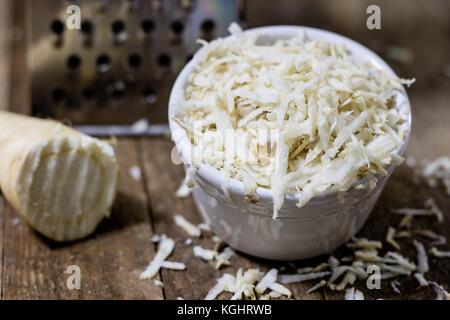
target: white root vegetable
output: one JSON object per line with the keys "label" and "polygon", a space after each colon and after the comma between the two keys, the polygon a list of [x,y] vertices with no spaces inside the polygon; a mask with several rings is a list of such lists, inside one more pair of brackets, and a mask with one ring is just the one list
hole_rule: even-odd
{"label": "white root vegetable", "polygon": [[109,215],[116,194],[119,172],[119,168],[113,148],[107,143],[86,135],[54,121],[37,119],[7,112],[0,112],[0,186],[6,198],[17,211],[39,232],[56,241],[70,241],[82,238],[92,233],[103,218]]}

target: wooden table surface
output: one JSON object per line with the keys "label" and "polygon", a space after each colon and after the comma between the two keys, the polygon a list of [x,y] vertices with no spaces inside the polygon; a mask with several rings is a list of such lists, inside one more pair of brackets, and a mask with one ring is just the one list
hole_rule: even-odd
{"label": "wooden table surface", "polygon": [[[173,215],[181,214],[194,223],[200,223],[201,219],[191,198],[179,199],[173,195],[184,177],[183,166],[173,164],[170,157],[173,144],[168,138],[120,138],[115,146],[122,170],[119,192],[111,217],[103,222],[94,234],[87,239],[71,243],[61,244],[50,241],[35,232],[14,211],[0,195],[0,295],[2,299],[175,299],[180,296],[186,299],[202,299],[223,273],[236,273],[239,268],[257,267],[264,271],[288,264],[258,259],[238,253],[231,258],[232,265],[217,271],[213,265],[193,256],[192,246],[198,244],[206,248],[213,248],[212,234],[206,234],[186,248],[184,242],[188,235],[173,223]],[[415,158],[419,163],[444,155],[450,155],[449,36],[448,4],[440,1],[392,1],[378,2],[382,11],[382,30],[371,31],[365,28],[365,10],[371,1],[299,1],[292,5],[292,1],[277,0],[277,14],[270,14],[270,8],[259,6],[253,0],[247,2],[248,26],[264,24],[295,24],[316,26],[343,34],[363,43],[381,54],[400,76],[417,78],[417,82],[408,91],[413,110],[413,130],[406,156]],[[406,207],[423,207],[423,200],[432,195],[445,214],[446,221],[441,224],[429,217],[417,218],[414,223],[416,227],[431,229],[450,238],[450,199],[441,187],[432,189],[423,184],[414,184],[414,169],[402,164],[392,175],[369,220],[358,235],[378,240],[384,240],[388,226],[398,224],[400,218],[389,213],[389,208]],[[30,106],[24,46],[27,38],[23,35],[13,39],[14,54],[0,62],[12,65],[12,90],[8,104],[13,111],[27,113]],[[156,279],[163,281],[164,287],[156,286],[152,280],[140,281],[137,277],[155,254],[156,246],[150,241],[153,234],[166,234],[177,242],[170,260],[185,262],[187,271],[161,270]],[[399,277],[401,294],[394,293],[387,281],[382,281],[382,290],[367,290],[364,282],[357,282],[356,287],[364,292],[366,299],[434,299],[435,293],[429,288],[416,289],[417,283],[413,277]],[[288,285],[295,299],[343,299],[343,294],[324,289],[310,294],[305,293],[316,281]],[[437,259],[430,256],[430,269],[425,278],[438,282],[450,290],[450,259]],[[78,265],[81,270],[81,290],[69,290],[66,286],[67,274],[63,273],[69,265]],[[412,62],[399,62],[389,58],[388,52],[393,45],[405,48],[414,55]],[[400,240],[401,253],[415,260],[415,252],[410,240]],[[311,266],[326,260],[326,256],[294,262],[295,266]],[[140,167],[143,174],[141,181],[136,181],[127,173],[132,166]],[[19,5],[14,14],[16,21],[24,20]],[[337,257],[348,255],[347,249],[341,248],[334,253]],[[448,243],[440,250],[450,250]],[[391,249],[385,242],[384,249]],[[15,32],[21,32],[18,24]]]}

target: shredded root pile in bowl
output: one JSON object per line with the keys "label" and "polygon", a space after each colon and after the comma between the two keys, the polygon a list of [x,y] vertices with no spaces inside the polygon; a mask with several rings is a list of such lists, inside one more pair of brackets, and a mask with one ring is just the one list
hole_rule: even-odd
{"label": "shredded root pile in bowl", "polygon": [[278,213],[286,193],[296,193],[299,207],[306,204],[312,197],[330,190],[345,191],[359,179],[365,176],[373,177],[377,173],[386,174],[386,167],[393,161],[402,161],[395,151],[403,144],[408,128],[403,127],[409,116],[409,106],[396,104],[396,95],[402,91],[402,84],[410,84],[415,80],[403,80],[389,74],[370,63],[357,60],[345,46],[324,41],[308,40],[305,34],[289,39],[282,39],[264,43],[262,34],[245,34],[235,24],[230,27],[233,38],[216,40],[205,44],[194,57],[197,68],[190,76],[183,93],[182,105],[172,117],[187,133],[195,150],[192,157],[195,165],[206,163],[218,169],[228,182],[231,177],[242,181],[250,199],[255,200],[256,187],[271,188],[274,201],[274,218]]}

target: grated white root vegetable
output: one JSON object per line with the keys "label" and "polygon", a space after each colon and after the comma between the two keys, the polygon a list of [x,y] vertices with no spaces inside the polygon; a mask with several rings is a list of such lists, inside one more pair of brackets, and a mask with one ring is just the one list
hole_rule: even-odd
{"label": "grated white root vegetable", "polygon": [[278,283],[274,282],[273,283],[269,285],[269,289],[270,289],[280,294],[281,295],[286,295],[289,299],[291,295],[291,291],[282,285]]}
{"label": "grated white root vegetable", "polygon": [[[253,300],[257,299],[259,294],[259,299],[264,300],[271,298],[277,298],[284,294],[288,299],[291,295],[291,291],[274,280],[276,280],[277,270],[273,269],[269,270],[265,275],[258,270],[260,269],[248,269],[244,274],[242,269],[239,269],[236,276],[227,273],[218,279],[216,284],[210,289],[205,298],[205,300],[213,300],[223,292],[227,292],[234,293],[230,300],[235,300],[242,299],[243,297],[252,299]],[[272,291],[267,294],[263,294],[269,289]]]}
{"label": "grated white root vegetable", "polygon": [[430,197],[425,200],[424,206],[430,210],[433,215],[435,215],[438,221],[438,222],[442,223],[444,220],[444,215],[442,211],[438,206],[434,198]]}
{"label": "grated white root vegetable", "polygon": [[273,268],[268,271],[257,285],[255,288],[255,291],[260,294],[261,294],[266,291],[267,288],[270,287],[271,284],[275,283],[277,278],[278,272],[278,270],[274,268]]}
{"label": "grated white root vegetable", "polygon": [[155,280],[153,281],[155,285],[162,287],[163,287],[163,283],[159,280]]}
{"label": "grated white root vegetable", "polygon": [[440,182],[446,189],[447,195],[450,195],[450,157],[444,156],[436,159],[425,166],[422,172],[422,177],[424,177],[427,181],[430,186],[435,187]]}
{"label": "grated white root vegetable", "polygon": [[409,214],[408,214],[404,216],[399,223],[399,227],[401,228],[405,227],[409,228],[413,220],[413,216]]}
{"label": "grated white root vegetable", "polygon": [[161,236],[155,234],[155,235],[152,236],[151,240],[153,243],[157,243],[160,242],[161,238]]}
{"label": "grated white root vegetable", "polygon": [[425,279],[422,273],[415,273],[414,276],[417,280],[419,283],[419,287],[425,287],[429,285],[428,281]]}
{"label": "grated white root vegetable", "polygon": [[279,281],[283,284],[298,283],[306,281],[315,279],[322,278],[331,274],[332,273],[328,271],[324,271],[324,272],[311,273],[301,274],[288,274],[280,275],[279,277]]}
{"label": "grated white root vegetable", "polygon": [[314,286],[307,290],[307,294],[309,294],[315,291],[320,288],[324,287],[327,283],[327,281],[323,280],[322,280],[315,285]]}
{"label": "grated white root vegetable", "polygon": [[390,209],[391,213],[402,215],[417,216],[435,216],[440,224],[441,223],[442,223],[444,219],[444,215],[442,211],[438,206],[434,198],[430,197],[425,200],[424,205],[425,209],[410,208],[406,208]]}
{"label": "grated white root vegetable", "polygon": [[185,264],[180,262],[164,261],[161,263],[161,267],[166,269],[179,270],[185,270],[186,268]]}
{"label": "grated white root vegetable", "polygon": [[183,107],[169,116],[185,130],[195,149],[188,162],[197,166],[202,163],[209,164],[222,172],[227,182],[222,188],[227,195],[229,178],[235,178],[243,182],[249,199],[255,199],[256,187],[271,188],[274,200],[273,209],[275,219],[287,192],[297,193],[299,207],[303,206],[314,196],[329,190],[345,191],[359,178],[377,173],[387,174],[385,167],[393,161],[397,162],[403,160],[394,154],[401,145],[406,134],[405,128],[400,128],[408,117],[409,105],[395,107],[395,96],[405,82],[408,86],[414,81],[404,81],[389,75],[369,62],[357,62],[344,45],[321,41],[311,41],[301,38],[283,39],[269,45],[257,42],[258,35],[246,36],[234,25],[229,30],[236,36],[232,41],[218,39],[204,45],[195,55],[194,61],[199,67],[190,76],[184,92]]}
{"label": "grated white root vegetable", "polygon": [[416,240],[413,240],[413,243],[416,249],[417,253],[417,260],[418,264],[416,269],[418,273],[423,274],[429,271],[428,257],[424,246],[422,243]]}
{"label": "grated white root vegetable", "polygon": [[162,234],[160,242],[159,240],[158,250],[154,258],[150,263],[144,272],[141,273],[139,278],[142,280],[151,278],[155,276],[158,272],[161,267],[163,262],[169,257],[173,250],[175,244],[173,240],[169,238],[164,234]]}
{"label": "grated white root vegetable", "polygon": [[192,187],[193,189],[196,185],[195,180],[196,170],[193,166],[189,166],[186,171],[186,175],[182,183],[178,189],[177,190],[175,194],[176,197],[183,198],[188,197],[191,193]]}
{"label": "grated white root vegetable", "polygon": [[210,226],[206,223],[202,223],[198,225],[198,228],[205,231],[211,231],[211,230]]}
{"label": "grated white root vegetable", "polygon": [[129,168],[129,173],[133,180],[137,181],[141,181],[142,176],[141,169],[137,166],[133,166]]}
{"label": "grated white root vegetable", "polygon": [[216,260],[216,269],[219,269],[221,266],[226,265],[230,265],[230,261],[228,260],[235,254],[234,250],[227,246],[220,253],[216,250],[213,250],[205,249],[200,246],[195,246],[193,249],[195,257],[196,256],[202,258],[202,259],[207,261]]}
{"label": "grated white root vegetable", "polygon": [[445,236],[437,234],[431,230],[413,230],[412,233],[424,236],[434,240],[436,240],[429,243],[433,246],[438,245],[442,245],[446,244],[447,240]]}
{"label": "grated white root vegetable", "polygon": [[38,232],[55,241],[72,241],[84,238],[93,232],[103,219],[110,215],[112,205],[116,194],[119,177],[119,167],[114,150],[110,144],[77,131],[56,121],[34,118],[8,112],[0,111],[0,184],[1,192],[15,210]]}
{"label": "grated white root vegetable", "polygon": [[144,118],[143,118],[141,119],[140,119],[134,123],[133,123],[131,127],[131,131],[136,134],[142,134],[146,132],[148,130],[149,124],[148,120]]}
{"label": "grated white root vegetable", "polygon": [[436,300],[450,300],[450,295],[443,287],[435,282],[430,282],[431,285],[437,295]]}
{"label": "grated white root vegetable", "polygon": [[390,226],[388,229],[386,236],[386,242],[392,245],[395,249],[400,250],[400,246],[394,239],[394,235],[395,237],[396,232],[395,228],[394,228]]}
{"label": "grated white root vegetable", "polygon": [[309,267],[299,268],[297,269],[297,273],[304,274],[302,273],[318,272],[322,271],[326,269],[330,266],[329,263],[322,263],[315,267]]}
{"label": "grated white root vegetable", "polygon": [[439,251],[437,248],[433,247],[429,250],[429,253],[436,257],[441,258],[450,258],[450,251]]}
{"label": "grated white root vegetable", "polygon": [[347,288],[345,296],[345,300],[364,300],[364,294],[360,291],[353,287],[348,289]]}
{"label": "grated white root vegetable", "polygon": [[231,265],[230,261],[229,261],[232,256],[234,255],[235,251],[229,247],[225,247],[222,252],[217,254],[216,257],[216,264],[215,268],[219,270],[222,265]]}
{"label": "grated white root vegetable", "polygon": [[217,253],[216,251],[202,248],[201,246],[194,246],[193,251],[195,256],[202,258],[204,260],[209,261],[214,259]]}
{"label": "grated white root vegetable", "polygon": [[275,298],[276,299],[281,297],[281,294],[275,291],[271,291],[269,294],[270,299],[271,298]]}
{"label": "grated white root vegetable", "polygon": [[395,293],[399,294],[401,293],[398,287],[401,284],[398,281],[394,280],[390,282],[391,287]]}
{"label": "grated white root vegetable", "polygon": [[196,237],[200,237],[201,235],[201,230],[196,226],[187,220],[183,216],[176,214],[173,218],[176,225],[180,227],[185,231],[191,236]]}

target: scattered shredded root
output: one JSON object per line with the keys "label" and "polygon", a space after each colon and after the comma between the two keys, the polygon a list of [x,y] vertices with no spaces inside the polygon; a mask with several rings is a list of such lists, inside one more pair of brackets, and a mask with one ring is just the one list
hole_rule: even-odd
{"label": "scattered shredded root", "polygon": [[347,288],[345,296],[345,300],[364,300],[364,294],[360,291],[353,287],[348,289]]}
{"label": "scattered shredded root", "polygon": [[[276,282],[277,274],[278,273],[277,269],[270,269],[265,275],[257,269],[249,269],[244,273],[242,268],[240,268],[235,276],[227,273],[218,279],[216,285],[214,285],[206,295],[205,300],[212,300],[219,296],[223,292],[228,292],[233,293],[231,300],[238,300],[245,298],[254,300],[259,299],[266,299],[279,297],[285,294],[289,299],[291,295],[291,291],[282,285]],[[264,294],[267,290],[271,290],[268,294]]]}
{"label": "scattered shredded root", "polygon": [[441,258],[450,258],[450,251],[439,251],[437,248],[433,247],[429,250],[429,252],[430,254],[436,257]]}
{"label": "scattered shredded root", "polygon": [[430,282],[431,285],[437,295],[436,300],[450,300],[450,295],[443,287],[435,282]]}
{"label": "scattered shredded root", "polygon": [[141,169],[137,166],[133,166],[129,168],[129,173],[133,180],[137,181],[141,181],[142,177]]}
{"label": "scattered shredded root", "polygon": [[[440,224],[444,221],[444,215],[442,211],[438,206],[434,198],[430,197],[425,200],[423,209],[419,208],[404,208],[390,209],[391,213],[400,215],[417,216],[435,216]],[[400,221],[400,226],[410,223],[410,217],[403,219],[408,219]]]}
{"label": "scattered shredded root", "polygon": [[172,239],[168,238],[164,233],[160,238],[159,244],[158,246],[158,250],[154,258],[150,263],[146,269],[141,273],[139,278],[142,280],[153,278],[159,271],[161,267],[163,268],[179,270],[184,270],[186,266],[182,263],[178,262],[173,262],[165,261],[170,255],[173,251],[175,243]]}
{"label": "scattered shredded root", "polygon": [[419,287],[425,287],[429,285],[428,281],[425,279],[422,273],[415,273],[414,276],[417,280],[419,283]]}
{"label": "scattered shredded root", "polygon": [[324,280],[322,280],[315,285],[309,289],[307,291],[308,294],[313,292],[320,288],[324,287],[325,285],[326,287],[327,282]]}
{"label": "scattered shredded root", "polygon": [[386,236],[386,242],[392,245],[396,250],[400,250],[400,246],[394,239],[396,233],[396,229],[392,228],[394,227],[389,227]]}
{"label": "scattered shredded root", "polygon": [[431,187],[436,187],[440,182],[445,188],[447,193],[450,197],[450,157],[444,156],[436,159],[425,166],[422,172],[422,177],[425,178],[428,183]]}
{"label": "scattered shredded root", "polygon": [[200,228],[199,228],[184,218],[183,216],[179,215],[175,215],[174,217],[174,221],[176,225],[180,227],[191,236],[194,237],[199,237],[201,236],[201,232]]}
{"label": "scattered shredded root", "polygon": [[416,269],[418,273],[423,274],[429,271],[428,257],[426,253],[424,245],[420,242],[416,240],[413,240],[413,243],[417,251],[417,257],[418,265]]}
{"label": "scattered shredded root", "polygon": [[394,280],[390,282],[390,284],[392,288],[395,293],[399,294],[401,293],[398,287],[401,284],[396,280]]}
{"label": "scattered shredded root", "polygon": [[215,265],[216,269],[220,269],[221,266],[226,265],[231,265],[229,259],[234,255],[235,251],[226,245],[220,253],[220,248],[224,246],[219,245],[213,249],[215,250],[205,249],[200,246],[194,246],[193,251],[195,256],[199,257],[206,261],[210,261],[215,260],[217,265]]}

